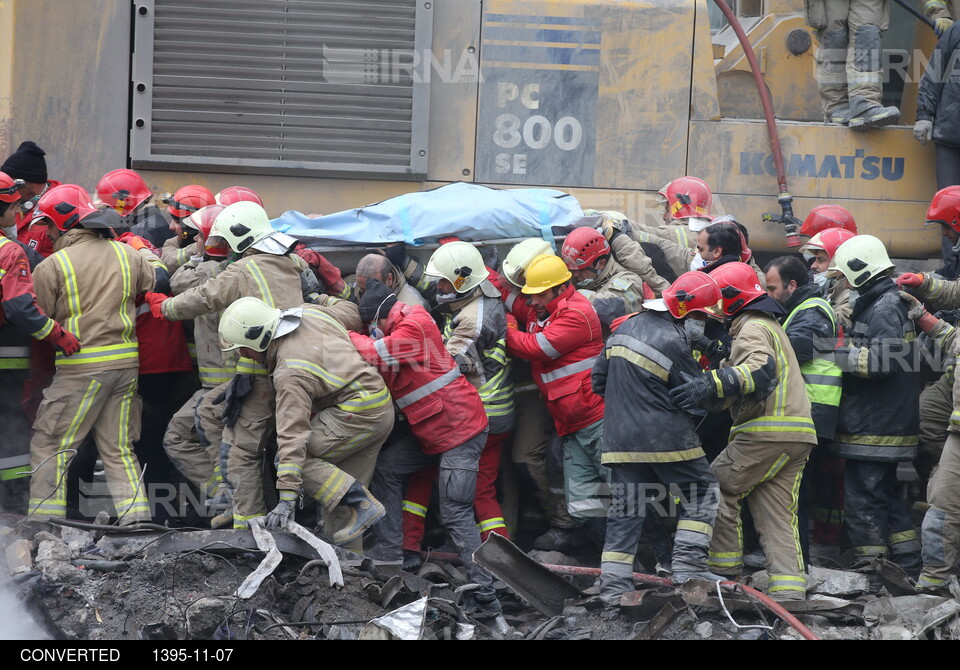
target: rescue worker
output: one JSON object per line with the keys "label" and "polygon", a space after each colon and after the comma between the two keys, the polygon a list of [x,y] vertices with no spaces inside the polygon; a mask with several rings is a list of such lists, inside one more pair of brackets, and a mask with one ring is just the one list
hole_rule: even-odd
{"label": "rescue worker", "polygon": [[19,241],[28,246],[45,258],[53,253],[52,242],[46,238],[46,228],[41,222],[34,226],[32,220],[35,207],[41,195],[61,183],[57,181],[48,179],[45,151],[34,142],[29,140],[21,143],[16,151],[6,158],[0,169],[4,173],[13,179],[21,179],[26,183],[19,192],[18,209],[15,219],[17,230],[16,237]]}
{"label": "rescue worker", "polygon": [[324,294],[337,298],[347,300],[355,300],[352,288],[343,280],[340,270],[317,252],[300,243],[295,248],[295,253],[306,262]]}
{"label": "rescue worker", "polygon": [[569,270],[578,289],[585,291],[600,319],[602,327],[608,330],[613,320],[628,313],[639,311],[644,299],[654,297],[638,275],[625,269],[613,258],[610,246],[602,233],[590,227],[581,227],[573,230],[566,238],[559,254]]}
{"label": "rescue worker", "polygon": [[[435,286],[426,292],[440,308],[439,318],[446,349],[454,358],[467,378],[479,391],[489,422],[489,433],[480,458],[474,507],[483,540],[492,532],[509,536],[497,496],[496,487],[502,450],[512,434],[516,419],[511,372],[513,362],[506,352],[506,319],[499,292],[488,279],[489,272],[479,251],[471,244],[461,241],[452,241],[440,246],[431,256],[423,275],[436,280]],[[429,488],[424,480],[419,480],[420,490],[407,492],[407,503],[415,503],[404,508],[409,512],[424,514],[429,500]],[[411,258],[406,264],[408,271],[415,272],[417,261]]]}
{"label": "rescue worker", "polygon": [[846,332],[852,328],[851,314],[853,306],[850,302],[850,287],[844,276],[835,270],[831,270],[833,257],[840,245],[856,235],[848,230],[833,228],[817,233],[805,244],[801,247],[801,253],[810,260],[810,268],[813,273],[813,279],[830,303],[839,326]]}
{"label": "rescue worker", "polygon": [[419,305],[429,310],[429,302],[422,296],[420,292],[408,283],[402,270],[396,267],[384,254],[372,253],[361,258],[356,269],[356,291],[360,298],[366,289],[366,283],[372,277],[389,288],[392,292],[396,294],[399,301],[408,305]]}
{"label": "rescue worker", "polygon": [[[811,407],[812,417],[816,429],[818,449],[813,451],[802,480],[798,513],[801,546],[808,565],[810,561],[809,507],[813,507],[815,538],[823,544],[826,539],[833,545],[839,545],[842,528],[842,477],[837,476],[843,465],[827,452],[835,435],[842,388],[842,372],[836,363],[819,354],[832,351],[838,337],[838,323],[830,304],[823,298],[819,286],[811,280],[806,266],[797,256],[781,256],[772,260],[765,269],[768,295],[782,305],[786,313],[780,321],[798,361]],[[810,500],[809,487],[814,487],[815,501]]]}
{"label": "rescue worker", "polygon": [[938,464],[934,470],[927,488],[927,500],[930,505],[924,516],[921,532],[922,546],[922,570],[916,584],[917,593],[952,597],[949,581],[955,576],[960,547],[960,450],[960,408],[955,370],[960,354],[960,342],[957,338],[957,331],[952,325],[931,315],[917,299],[901,291],[901,297],[912,306],[908,314],[922,331],[928,335],[940,352],[948,356],[949,372],[943,376],[949,378],[948,400],[954,408],[948,419],[947,435]]}
{"label": "rescue worker", "polygon": [[95,437],[120,525],[149,520],[151,515],[141,481],[141,470],[131,443],[139,434],[139,401],[137,396],[138,346],[136,337],[134,299],[137,294],[153,289],[159,278],[167,279],[165,271],[156,269],[147,258],[151,254],[108,239],[106,215],[95,208],[85,190],[76,185],[62,185],[48,190],[37,203],[34,221],[46,221],[55,253],[37,267],[34,278],[39,305],[76,335],[84,345],[82,351],[67,357],[66,350],[57,354],[57,372],[38,411],[31,447],[32,474],[29,513],[62,518],[67,513],[64,476],[73,451],[90,432]]}
{"label": "rescue worker", "polygon": [[223,189],[215,195],[215,203],[224,206],[228,206],[237,202],[253,202],[265,208],[263,201],[257,192],[245,186],[232,186]]}
{"label": "rescue worker", "polygon": [[507,351],[513,356],[530,361],[532,376],[554,421],[555,428],[563,443],[564,490],[569,514],[575,519],[588,522],[593,536],[597,539],[608,504],[609,469],[600,464],[604,400],[593,392],[589,375],[604,346],[599,319],[588,300],[573,287],[571,273],[561,258],[550,255],[536,256],[527,267],[522,292],[530,298],[536,319],[522,324],[522,331],[514,315],[508,316]]}
{"label": "rescue worker", "polygon": [[863,130],[899,124],[901,113],[895,106],[884,107],[882,100],[883,69],[881,59],[881,37],[889,24],[889,11],[886,0],[810,0],[806,5],[806,24],[814,29],[819,43],[815,58],[817,65],[817,81],[826,123],[844,125],[854,130]]}
{"label": "rescue worker", "polygon": [[650,242],[644,246],[622,231],[633,228],[626,216],[618,212],[603,211],[598,212],[599,220],[597,228],[609,242],[614,259],[626,269],[640,276],[644,283],[659,297],[663,289],[669,286],[670,282],[660,275],[652,259],[648,254],[649,249],[661,262],[661,270],[666,265],[665,256],[661,250]]}
{"label": "rescue worker", "polygon": [[[273,230],[264,209],[255,203],[244,201],[228,206],[217,216],[208,241],[216,244],[221,237],[233,252],[241,256],[222,272],[199,285],[171,298],[157,294],[147,295],[154,315],[171,320],[194,319],[200,315],[221,311],[241,297],[256,297],[279,309],[294,309],[304,302],[301,272],[306,269],[306,263],[291,251],[297,240]],[[250,518],[266,514],[261,475],[265,433],[269,432],[272,415],[272,394],[265,366],[241,356],[237,364],[237,373],[230,382],[219,385],[218,396],[223,395],[224,408],[219,410],[225,425],[221,454],[226,454],[226,470],[224,474],[234,489],[234,528],[246,528]],[[203,401],[197,408],[205,425],[218,420],[209,405]]]}
{"label": "rescue worker", "polygon": [[[211,510],[220,512],[210,524],[217,527],[233,519],[226,519],[221,508],[225,503],[226,494],[220,464],[220,447],[222,440],[222,427],[219,410],[223,405],[214,405],[213,401],[219,393],[216,389],[231,380],[236,372],[237,356],[235,351],[221,351],[218,333],[220,311],[198,315],[194,320],[194,331],[201,388],[174,414],[166,428],[163,445],[167,455],[183,476],[207,498],[220,498],[215,502],[211,502]],[[205,283],[225,270],[228,265],[227,257],[229,250],[225,244],[208,244],[215,219],[226,206],[215,204],[203,208],[183,219],[182,225],[196,229],[196,243],[204,249],[203,255],[193,257],[176,271],[170,281],[172,295],[178,295]],[[206,405],[206,412],[202,414],[196,410],[203,401]],[[212,415],[215,421],[203,420]]]}
{"label": "rescue worker", "polygon": [[350,302],[333,299],[323,306],[305,304],[289,310],[279,310],[254,297],[242,297],[224,310],[218,330],[226,351],[237,349],[240,355],[266,366],[276,410],[277,442],[277,485],[280,501],[266,516],[265,526],[271,530],[283,529],[293,517],[301,491],[319,504],[328,516],[339,507],[348,511],[349,519],[331,536],[334,544],[342,545],[359,538],[365,530],[385,516],[384,508],[349,471],[373,473],[379,449],[393,426],[394,413],[390,394],[379,375],[362,360],[351,342],[342,320],[359,325],[357,307]]}
{"label": "rescue worker", "polygon": [[746,228],[732,217],[727,216],[716,219],[699,233],[696,245],[697,253],[691,263],[690,269],[709,273],[727,263],[742,262],[749,265],[754,271],[761,286],[765,286],[765,275],[752,256],[752,252],[747,245]]}
{"label": "rescue worker", "polygon": [[[482,451],[487,440],[488,417],[478,391],[466,378],[452,355],[446,350],[436,323],[423,306],[401,303],[394,292],[374,278],[368,278],[360,302],[360,318],[368,327],[371,337],[351,331],[350,337],[362,357],[381,372],[398,408],[405,415],[412,434],[382,451],[375,475],[375,490],[388,510],[384,524],[392,524],[396,528],[384,538],[391,543],[396,542],[404,476],[414,474],[438,462],[440,514],[444,527],[453,540],[470,581],[481,586],[469,596],[466,607],[471,616],[493,617],[502,610],[493,588],[493,577],[473,560],[473,554],[480,544],[480,532],[474,520],[473,500],[477,487],[476,479]],[[388,554],[397,547],[380,547]]]}
{"label": "rescue worker", "polygon": [[713,411],[728,407],[734,419],[727,446],[711,464],[723,494],[707,561],[714,573],[736,579],[743,568],[742,500],[748,504],[765,555],[769,594],[779,600],[803,600],[805,596],[804,561],[800,549],[797,517],[798,491],[806,459],[817,440],[810,407],[797,359],[777,319],[784,309],[766,294],[750,265],[731,261],[710,273],[722,292],[724,314],[732,319],[728,327],[733,339],[728,362],[721,369],[707,371],[671,391],[681,408]]}
{"label": "rescue worker", "polygon": [[[555,434],[553,423],[542,396],[533,381],[528,361],[515,359],[514,376],[515,383],[514,392],[517,420],[511,453],[511,459],[522,481],[532,481],[539,502],[548,519],[551,528],[534,540],[534,548],[546,551],[558,551],[570,553],[583,543],[584,538],[581,524],[569,515],[563,494],[563,484],[559,477],[554,477],[547,465],[549,447]],[[536,314],[521,290],[524,285],[526,269],[534,258],[540,255],[554,255],[552,244],[540,238],[528,238],[514,245],[503,260],[496,284],[500,291],[506,312],[513,315],[519,322],[526,323],[536,320]]]}
{"label": "rescue worker", "polygon": [[644,302],[645,310],[624,320],[608,340],[592,371],[593,392],[616,401],[606,403],[601,462],[611,470],[611,504],[601,562],[600,598],[617,603],[624,592],[635,590],[631,576],[653,485],[659,485],[681,500],[682,508],[673,545],[672,580],[679,585],[693,578],[723,580],[708,570],[707,555],[719,502],[719,487],[695,432],[695,417],[675,404],[669,391],[700,373],[682,324],[682,319],[722,319],[720,290],[711,277],[702,273],[687,272],[665,291],[663,299]]}
{"label": "rescue worker", "polygon": [[97,196],[100,202],[116,211],[121,218],[121,227],[138,236],[145,238],[156,248],[162,248],[165,242],[174,235],[164,215],[152,201],[152,192],[138,173],[129,169],[118,169],[107,173],[101,178],[96,187]]}
{"label": "rescue worker", "polygon": [[814,206],[805,218],[799,231],[800,235],[810,238],[825,230],[833,228],[841,228],[857,234],[857,228],[855,220],[851,213],[845,208],[839,205],[831,204]]}
{"label": "rescue worker", "polygon": [[891,277],[894,268],[881,241],[870,235],[859,235],[841,244],[832,263],[846,278],[856,295],[852,315],[853,327],[845,337],[845,345],[836,349],[837,363],[844,372],[842,396],[833,453],[846,459],[844,485],[844,524],[859,564],[866,565],[878,556],[887,555],[916,580],[921,568],[920,545],[907,508],[899,495],[897,484],[897,464],[914,459],[919,437],[919,363],[916,356],[915,327]]}
{"label": "rescue worker", "polygon": [[197,255],[199,250],[194,241],[194,232],[189,228],[184,228],[181,224],[182,219],[204,207],[215,204],[215,196],[209,189],[200,185],[188,185],[180,188],[172,195],[168,193],[161,197],[161,202],[167,205],[167,212],[172,216],[169,228],[173,235],[165,241],[161,250],[161,259],[171,274],[188,261],[190,257]]}
{"label": "rescue worker", "polygon": [[[12,347],[24,340],[36,339],[45,340],[67,355],[76,353],[80,346],[75,337],[43,313],[37,304],[30,265],[23,247],[5,236],[0,236],[0,335],[5,355],[8,349],[16,349],[20,357],[4,356],[0,362],[0,410],[4,418],[5,437],[0,443],[0,507],[7,511],[23,512],[26,508],[27,490],[26,478],[30,476],[30,426],[20,407],[23,386],[29,364],[29,346]],[[0,209],[5,223],[12,222],[15,209],[9,206],[18,201],[23,182],[15,182],[4,173],[0,173]]]}

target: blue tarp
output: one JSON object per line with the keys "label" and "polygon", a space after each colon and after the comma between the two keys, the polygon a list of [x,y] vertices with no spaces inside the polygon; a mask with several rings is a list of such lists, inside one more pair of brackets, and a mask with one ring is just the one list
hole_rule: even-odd
{"label": "blue tarp", "polygon": [[552,226],[569,226],[583,216],[580,205],[574,197],[561,191],[546,189],[495,189],[467,183],[453,183],[434,190],[410,193],[368,206],[313,218],[291,210],[271,222],[275,228],[297,238],[322,240],[326,243],[383,243],[403,241],[410,245],[417,245],[443,237],[454,236],[467,241],[539,236],[553,243]]}

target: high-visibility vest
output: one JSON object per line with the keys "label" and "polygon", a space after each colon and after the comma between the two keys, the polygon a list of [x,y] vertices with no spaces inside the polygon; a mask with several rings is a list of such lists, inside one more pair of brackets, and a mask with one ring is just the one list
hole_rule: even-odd
{"label": "high-visibility vest", "polygon": [[[814,358],[803,363],[800,367],[809,399],[813,403],[838,407],[840,405],[842,389],[842,371],[835,363],[818,357]],[[825,299],[818,297],[811,297],[801,303],[791,312],[782,325],[785,331],[794,317],[802,310],[820,308],[829,318],[836,333],[837,325],[833,309]]]}

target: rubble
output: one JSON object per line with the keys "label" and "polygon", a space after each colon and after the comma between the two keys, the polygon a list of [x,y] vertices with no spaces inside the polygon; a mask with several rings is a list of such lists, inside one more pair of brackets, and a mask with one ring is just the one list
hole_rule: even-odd
{"label": "rubble", "polygon": [[[595,580],[596,569],[579,566],[570,557],[554,552],[524,552],[495,534],[476,554],[500,579],[501,618],[484,621],[470,620],[460,608],[462,576],[449,555],[431,554],[417,575],[323,543],[303,526],[272,533],[258,527],[265,551],[257,548],[255,530],[167,532],[69,529],[49,533],[19,527],[3,535],[11,581],[8,588],[41,638],[86,640],[397,639],[710,639],[957,639],[960,635],[960,597],[902,594],[902,579],[889,565],[877,564],[871,574],[815,567],[810,570],[807,600],[766,605],[747,587],[691,581],[679,588],[654,576],[636,576],[637,590],[624,595],[614,606],[580,590]],[[749,581],[765,587],[765,574],[760,570]],[[256,573],[256,588],[241,588]]]}

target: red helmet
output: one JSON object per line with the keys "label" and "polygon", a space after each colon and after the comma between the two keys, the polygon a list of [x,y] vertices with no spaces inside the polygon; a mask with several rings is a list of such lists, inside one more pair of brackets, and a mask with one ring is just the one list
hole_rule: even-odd
{"label": "red helmet", "polygon": [[5,173],[0,171],[0,202],[10,203],[17,202],[20,198],[19,190],[23,188],[26,183],[21,179],[14,179]]}
{"label": "red helmet", "polygon": [[755,299],[767,295],[752,267],[744,263],[737,262],[723,264],[714,270],[710,274],[720,288],[723,304],[723,313],[729,316],[733,316]]}
{"label": "red helmet", "polygon": [[840,228],[829,228],[813,236],[802,248],[801,251],[809,249],[820,249],[827,253],[828,258],[832,259],[840,245],[856,235],[856,234],[846,229]]}
{"label": "red helmet", "polygon": [[573,230],[566,238],[561,249],[561,257],[569,270],[579,270],[592,267],[600,257],[611,253],[610,246],[602,233],[590,227],[581,227]]}
{"label": "red helmet", "polygon": [[831,228],[840,228],[848,230],[855,234],[857,233],[857,226],[851,213],[840,205],[818,205],[809,212],[800,229],[799,234],[804,236],[811,237],[818,233]]}
{"label": "red helmet", "polygon": [[126,216],[132,213],[152,196],[152,192],[138,173],[129,169],[118,169],[107,173],[101,178],[96,187],[97,195],[100,201],[111,207],[121,216]]}
{"label": "red helmet", "polygon": [[960,186],[949,186],[935,193],[926,214],[926,222],[931,223],[942,223],[951,226],[955,231],[960,232]]}
{"label": "red helmet", "polygon": [[202,208],[182,220],[182,224],[198,232],[204,242],[204,252],[211,257],[220,258],[226,258],[229,250],[223,238],[219,238],[215,244],[210,243],[212,228],[218,215],[225,209],[227,205],[213,204]]}
{"label": "red helmet", "polygon": [[242,186],[232,186],[224,189],[217,193],[215,199],[217,204],[228,205],[243,201],[253,202],[264,208],[264,203],[258,194],[252,189]]}
{"label": "red helmet", "polygon": [[668,208],[672,219],[695,218],[709,218],[712,205],[712,193],[708,185],[702,180],[695,177],[685,176],[669,182],[659,193],[662,197],[666,198]]}
{"label": "red helmet", "polygon": [[712,276],[706,273],[697,271],[690,271],[683,274],[669,287],[662,292],[662,297],[670,313],[677,318],[681,318],[694,311],[701,312],[713,318],[722,319],[720,302],[722,298],[720,288]]}
{"label": "red helmet", "polygon": [[43,219],[48,219],[61,231],[65,232],[73,228],[85,218],[98,211],[94,205],[88,193],[81,186],[73,184],[63,184],[49,190],[41,196],[34,209],[33,222],[35,223]]}
{"label": "red helmet", "polygon": [[212,192],[204,186],[196,185],[187,185],[177,190],[173,195],[167,194],[162,198],[162,202],[168,206],[168,211],[175,217],[182,219],[204,207],[216,203],[215,198]]}

